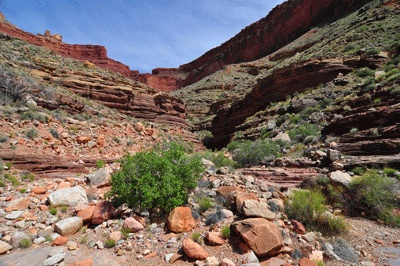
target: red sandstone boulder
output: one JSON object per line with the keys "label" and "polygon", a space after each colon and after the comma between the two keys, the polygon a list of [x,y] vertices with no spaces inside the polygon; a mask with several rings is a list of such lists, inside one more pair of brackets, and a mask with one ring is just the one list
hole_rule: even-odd
{"label": "red sandstone boulder", "polygon": [[235,186],[223,186],[219,188],[218,187],[217,193],[225,198],[225,199],[228,198],[229,194],[234,191],[242,191],[244,190],[239,187]]}
{"label": "red sandstone boulder", "polygon": [[242,209],[244,201],[247,200],[253,200],[258,201],[257,195],[254,193],[239,193],[236,197],[235,201],[236,203],[236,207],[238,211],[238,212],[242,213]]}
{"label": "red sandstone boulder", "polygon": [[46,193],[46,189],[42,187],[36,187],[32,189],[32,192],[36,194],[44,194]]}
{"label": "red sandstone boulder", "polygon": [[64,245],[68,242],[68,238],[63,236],[61,236],[57,237],[52,243],[52,246],[59,246]]}
{"label": "red sandstone boulder", "polygon": [[91,222],[94,211],[97,208],[93,206],[89,207],[88,207],[82,210],[77,213],[77,216],[82,218],[84,223]]}
{"label": "red sandstone boulder", "polygon": [[299,264],[299,266],[318,266],[317,264],[309,259],[305,258],[301,258],[303,259],[300,259]]}
{"label": "red sandstone boulder", "polygon": [[280,228],[274,223],[262,218],[250,218],[232,223],[232,226],[235,232],[237,232],[257,255],[262,257],[267,255],[272,256],[278,254],[283,246],[283,240]]}
{"label": "red sandstone boulder", "polygon": [[225,239],[221,233],[219,232],[206,232],[206,235],[205,235],[208,241],[213,244],[221,245],[225,243]]}
{"label": "red sandstone boulder", "polygon": [[94,224],[100,224],[110,219],[114,211],[114,207],[113,207],[112,203],[105,201],[100,201],[96,206],[93,212],[92,218],[91,222]]}
{"label": "red sandstone boulder", "polygon": [[191,213],[191,211],[189,207],[177,207],[171,211],[168,217],[167,223],[169,230],[173,231],[174,232],[187,232],[194,228],[195,226],[195,222]]}
{"label": "red sandstone boulder", "polygon": [[291,220],[291,222],[294,228],[292,229],[298,234],[305,234],[306,230],[304,226],[304,225],[299,222],[295,220]]}
{"label": "red sandstone boulder", "polygon": [[89,137],[81,136],[76,138],[76,142],[79,144],[84,144],[90,141],[92,139]]}
{"label": "red sandstone boulder", "polygon": [[183,249],[186,255],[191,258],[196,259],[198,259],[203,260],[210,256],[209,255],[199,244],[190,239],[187,239],[183,240]]}
{"label": "red sandstone boulder", "polygon": [[129,228],[131,232],[136,232],[144,229],[144,226],[138,221],[134,218],[130,217],[125,220],[124,223],[123,227],[125,228]]}

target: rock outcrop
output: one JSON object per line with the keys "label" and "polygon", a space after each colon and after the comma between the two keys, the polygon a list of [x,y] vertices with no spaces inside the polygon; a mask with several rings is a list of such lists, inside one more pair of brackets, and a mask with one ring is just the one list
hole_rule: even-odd
{"label": "rock outcrop", "polygon": [[247,118],[264,109],[272,102],[276,102],[285,100],[287,96],[291,95],[296,92],[300,93],[309,89],[322,83],[331,81],[337,77],[339,73],[346,74],[362,66],[367,66],[375,70],[385,59],[384,55],[376,55],[371,57],[362,55],[348,58],[325,58],[311,59],[290,65],[276,70],[265,78],[258,80],[254,88],[242,99],[221,108],[218,112],[212,123],[212,131],[215,142],[220,148],[227,144],[238,127],[245,122]]}

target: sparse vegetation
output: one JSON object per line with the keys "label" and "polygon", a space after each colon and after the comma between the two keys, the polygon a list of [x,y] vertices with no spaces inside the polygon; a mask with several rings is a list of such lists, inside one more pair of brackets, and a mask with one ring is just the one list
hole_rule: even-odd
{"label": "sparse vegetation", "polygon": [[97,163],[96,164],[98,169],[103,168],[106,164],[103,160],[99,160],[95,162]]}
{"label": "sparse vegetation", "polygon": [[58,211],[57,212],[57,208],[53,207],[52,206],[49,210],[49,213],[53,215],[56,215]]}
{"label": "sparse vegetation", "polygon": [[32,128],[28,130],[26,134],[26,135],[29,139],[33,139],[37,137],[38,135],[38,131],[37,133],[36,129]]}
{"label": "sparse vegetation", "polygon": [[211,199],[208,197],[202,197],[199,202],[200,210],[200,212],[204,212],[208,210],[212,207],[213,207]]}
{"label": "sparse vegetation", "polygon": [[225,238],[229,238],[231,233],[231,231],[230,226],[226,225],[221,228],[221,233]]}
{"label": "sparse vegetation", "polygon": [[105,242],[105,247],[107,248],[111,248],[115,246],[116,245],[115,240],[114,240],[110,238],[108,238]]}
{"label": "sparse vegetation", "polygon": [[198,232],[193,232],[191,236],[191,238],[193,241],[198,243],[201,244],[202,242],[201,234]]}
{"label": "sparse vegetation", "polygon": [[20,240],[19,245],[20,248],[29,248],[32,244],[32,240],[29,238],[22,238],[24,239]]}

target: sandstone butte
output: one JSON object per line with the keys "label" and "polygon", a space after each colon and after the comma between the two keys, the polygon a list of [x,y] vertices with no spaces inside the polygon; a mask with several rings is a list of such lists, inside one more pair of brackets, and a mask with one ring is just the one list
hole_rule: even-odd
{"label": "sandstone butte", "polygon": [[52,35],[47,30],[45,35],[36,35],[23,31],[5,20],[4,16],[0,12],[0,31],[33,44],[47,47],[64,56],[71,57],[80,61],[89,61],[97,66],[118,72],[129,78],[146,84],[154,88],[164,91],[169,92],[191,84],[221,69],[228,64],[252,61],[268,55],[296,39],[308,31],[312,27],[322,23],[330,21],[344,14],[354,8],[361,6],[371,0],[325,0],[319,1],[306,0],[302,1],[287,1],[276,7],[265,17],[247,27],[231,39],[219,46],[207,52],[197,59],[178,68],[154,68],[151,74],[141,74],[137,71],[130,70],[128,66],[107,57],[107,51],[105,47],[97,45],[70,45],[62,42],[62,36],[57,34]]}

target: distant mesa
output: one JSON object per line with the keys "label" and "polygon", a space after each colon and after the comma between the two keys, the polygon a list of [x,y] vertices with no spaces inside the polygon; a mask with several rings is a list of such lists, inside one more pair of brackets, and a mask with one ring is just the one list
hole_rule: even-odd
{"label": "distant mesa", "polygon": [[51,35],[49,30],[46,30],[45,34],[44,35],[40,34],[37,35],[43,37],[44,37],[44,38],[53,40],[62,42],[62,35],[57,34]]}

